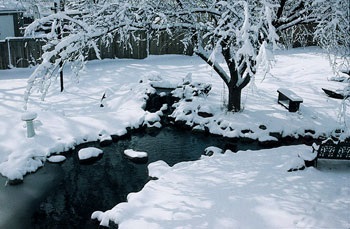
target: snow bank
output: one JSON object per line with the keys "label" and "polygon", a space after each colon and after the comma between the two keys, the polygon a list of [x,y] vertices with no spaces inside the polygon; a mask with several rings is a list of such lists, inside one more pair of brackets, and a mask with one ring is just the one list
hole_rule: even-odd
{"label": "snow bank", "polygon": [[309,146],[290,146],[273,149],[254,151],[240,151],[236,153],[215,154],[211,157],[202,157],[199,161],[179,163],[171,167],[160,161],[150,164],[148,168],[151,175],[160,178],[148,182],[140,192],[128,194],[127,202],[118,204],[113,208],[104,212],[98,211],[92,214],[92,218],[100,220],[102,225],[108,225],[109,220],[117,223],[120,229],[129,228],[226,228],[348,228],[350,224],[348,216],[349,206],[349,192],[347,164],[333,164],[332,169],[326,168],[319,170],[312,167],[292,172],[287,172],[286,165],[294,165],[299,163],[298,152],[307,150]]}
{"label": "snow bank", "polygon": [[154,162],[149,164],[148,167],[148,171],[149,177],[153,178],[157,178],[157,179],[163,175],[168,171],[170,170],[170,166],[165,162],[161,160]]}

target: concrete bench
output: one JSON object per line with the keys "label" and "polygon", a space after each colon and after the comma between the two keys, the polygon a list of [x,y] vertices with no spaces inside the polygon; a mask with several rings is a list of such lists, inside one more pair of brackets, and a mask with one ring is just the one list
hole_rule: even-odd
{"label": "concrete bench", "polygon": [[299,110],[300,103],[304,102],[303,101],[303,99],[290,90],[284,88],[280,88],[277,90],[278,94],[278,103],[285,107],[290,112],[295,112]]}

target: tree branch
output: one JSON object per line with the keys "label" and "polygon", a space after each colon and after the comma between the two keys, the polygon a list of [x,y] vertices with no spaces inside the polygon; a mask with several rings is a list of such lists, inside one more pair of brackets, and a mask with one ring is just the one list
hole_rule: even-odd
{"label": "tree branch", "polygon": [[203,48],[198,48],[195,52],[198,56],[213,68],[222,79],[225,83],[227,85],[229,85],[230,81],[230,78],[224,70],[217,63],[212,61],[206,53]]}

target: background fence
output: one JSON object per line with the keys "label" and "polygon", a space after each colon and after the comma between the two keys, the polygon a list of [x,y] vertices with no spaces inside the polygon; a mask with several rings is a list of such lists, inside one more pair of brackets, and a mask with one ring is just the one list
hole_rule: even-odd
{"label": "background fence", "polygon": [[[120,42],[117,37],[107,46],[100,42],[99,46],[101,59],[110,58],[126,58],[141,59],[145,58],[149,55],[178,54],[193,55],[193,48],[189,47],[185,48],[181,41],[182,37],[181,34],[173,38],[166,33],[162,33],[159,37],[148,40],[146,34],[141,34],[138,40],[131,40],[130,46]],[[6,69],[12,67],[26,67],[40,63],[40,58],[43,52],[42,47],[45,43],[45,41],[41,39],[21,38],[9,38],[3,41],[0,41],[0,69]],[[87,59],[90,60],[97,59],[94,51],[90,50]]]}

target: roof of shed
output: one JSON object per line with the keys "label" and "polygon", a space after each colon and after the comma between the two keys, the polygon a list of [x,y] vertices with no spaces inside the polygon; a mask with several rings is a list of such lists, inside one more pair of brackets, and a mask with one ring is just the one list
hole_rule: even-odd
{"label": "roof of shed", "polygon": [[2,3],[0,0],[0,14],[9,13],[15,13],[22,12],[26,11],[26,10],[23,5],[18,3],[8,2],[5,3],[4,0]]}

